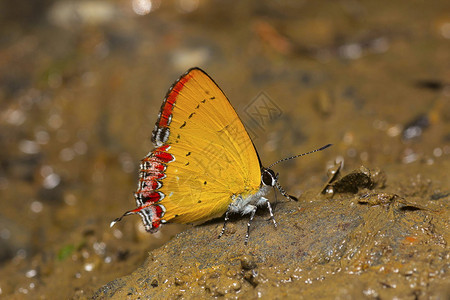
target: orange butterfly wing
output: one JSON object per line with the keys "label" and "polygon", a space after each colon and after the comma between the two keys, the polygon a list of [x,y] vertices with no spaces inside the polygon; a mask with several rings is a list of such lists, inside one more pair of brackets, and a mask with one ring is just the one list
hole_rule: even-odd
{"label": "orange butterfly wing", "polygon": [[124,214],[139,213],[142,217],[147,230],[153,232],[157,230],[161,222],[195,223],[205,221],[225,213],[235,194],[244,196],[258,192],[261,181],[261,168],[258,156],[251,140],[236,112],[222,91],[208,75],[197,67],[190,70],[177,81],[169,91],[162,105],[160,113],[153,132],[152,140],[156,148],[142,161],[138,191],[135,195],[139,208]]}

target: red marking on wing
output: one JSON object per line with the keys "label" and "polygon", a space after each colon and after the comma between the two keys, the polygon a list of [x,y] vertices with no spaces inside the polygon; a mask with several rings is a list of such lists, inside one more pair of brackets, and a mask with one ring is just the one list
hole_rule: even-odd
{"label": "red marking on wing", "polygon": [[146,170],[146,171],[151,172],[163,172],[165,170],[166,166],[164,164],[158,163],[156,163],[152,165],[151,168]]}
{"label": "red marking on wing", "polygon": [[[162,172],[165,170],[166,166],[157,159],[153,157],[147,157],[142,160],[141,170],[142,171],[146,171],[144,172],[149,173],[156,174]],[[145,162],[148,162],[149,168],[145,168],[146,166]],[[143,166],[145,167],[142,168],[142,165]]]}
{"label": "red marking on wing", "polygon": [[170,145],[164,145],[162,146],[157,148],[152,151],[152,157],[148,157],[151,158],[153,158],[153,160],[149,159],[149,161],[153,162],[153,161],[162,163],[166,163],[170,162],[174,160],[174,156],[168,152],[166,151],[169,149]]}
{"label": "red marking on wing", "polygon": [[162,180],[165,176],[165,171],[167,164],[175,159],[173,155],[167,152],[170,148],[168,144],[155,149],[146,157],[142,160],[140,172],[140,184],[135,196],[136,201],[138,205],[138,212],[145,208],[152,209],[154,208],[147,207],[160,201],[165,195],[157,190],[163,185]]}
{"label": "red marking on wing", "polygon": [[163,104],[161,108],[161,115],[159,120],[158,121],[158,127],[168,127],[168,121],[169,117],[172,113],[172,111],[180,91],[182,90],[182,89],[188,80],[192,78],[192,75],[187,74],[181,78],[175,84],[172,88],[171,90],[166,97],[166,101]]}
{"label": "red marking on wing", "polygon": [[149,180],[151,185],[148,185],[149,184],[147,181],[148,188],[149,186],[151,189],[152,190],[156,190],[159,184],[157,180],[155,178],[151,178],[151,180]]}
{"label": "red marking on wing", "polygon": [[166,175],[162,172],[149,172],[146,170],[141,170],[141,175],[142,177],[140,179],[141,182],[145,182],[147,186],[152,185],[150,181],[155,181],[160,179],[164,177]]}
{"label": "red marking on wing", "polygon": [[159,219],[158,221],[152,222],[152,232],[157,230],[161,223]]}
{"label": "red marking on wing", "polygon": [[161,196],[159,192],[149,191],[141,191],[140,193],[142,196],[143,206],[147,206],[148,204],[152,204],[158,202],[161,198]]}
{"label": "red marking on wing", "polygon": [[174,158],[170,153],[166,152],[161,152],[157,151],[159,152],[154,152],[154,155],[160,160],[165,163],[167,163],[171,161],[173,161]]}
{"label": "red marking on wing", "polygon": [[163,209],[158,205],[156,206],[155,207],[155,212],[157,215],[158,216],[162,216],[163,212]]}
{"label": "red marking on wing", "polygon": [[164,212],[163,208],[159,205],[155,205],[151,208],[153,208],[154,216],[155,216],[152,223],[152,232],[157,231],[161,224],[161,219],[164,213]]}
{"label": "red marking on wing", "polygon": [[142,216],[142,217],[145,229],[149,232],[153,233],[158,231],[161,224],[161,218],[163,217],[164,213],[164,209],[162,205],[157,204],[154,204],[150,205],[142,206],[132,211],[139,214]]}

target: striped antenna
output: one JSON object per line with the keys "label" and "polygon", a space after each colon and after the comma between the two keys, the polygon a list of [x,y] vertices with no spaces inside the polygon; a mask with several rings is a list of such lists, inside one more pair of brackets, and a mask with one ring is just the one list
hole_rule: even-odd
{"label": "striped antenna", "polygon": [[314,153],[325,149],[331,146],[332,146],[332,144],[328,144],[322,147],[305,153],[301,154],[286,158],[282,159],[279,160],[270,165],[268,168],[269,169],[273,166],[281,162],[293,159],[299,157]]}

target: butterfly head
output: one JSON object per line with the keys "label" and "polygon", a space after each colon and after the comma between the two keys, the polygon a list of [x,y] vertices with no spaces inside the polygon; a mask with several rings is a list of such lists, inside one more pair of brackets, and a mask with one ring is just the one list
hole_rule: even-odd
{"label": "butterfly head", "polygon": [[331,146],[331,144],[327,144],[327,145],[312,151],[282,159],[277,161],[272,164],[267,168],[262,167],[261,172],[261,185],[263,186],[277,188],[283,196],[284,196],[290,200],[292,200],[299,201],[296,197],[289,195],[281,186],[278,181],[278,172],[277,174],[271,169],[270,168],[275,165],[281,162],[289,160],[306,155],[319,151],[323,150]]}
{"label": "butterfly head", "polygon": [[266,168],[262,168],[261,171],[261,184],[265,186],[269,186],[272,187],[276,186],[278,175],[275,174],[273,170]]}
{"label": "butterfly head", "polygon": [[296,197],[289,195],[281,186],[278,181],[278,172],[276,175],[275,172],[271,169],[262,167],[261,172],[261,185],[263,186],[277,188],[283,196],[290,200],[299,201]]}

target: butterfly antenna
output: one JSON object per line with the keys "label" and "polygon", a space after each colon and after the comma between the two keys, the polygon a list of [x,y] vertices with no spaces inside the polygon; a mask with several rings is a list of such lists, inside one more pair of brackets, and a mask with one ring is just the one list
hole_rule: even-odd
{"label": "butterfly antenna", "polygon": [[[285,161],[299,157],[314,153],[325,149],[331,146],[332,146],[332,144],[328,144],[322,147],[305,153],[301,154],[286,158],[282,159],[279,160],[270,165],[268,168],[269,169],[273,166],[281,162]],[[281,193],[281,190],[280,191]]]}
{"label": "butterfly antenna", "polygon": [[[332,144],[328,144],[318,149],[317,149],[301,154],[286,158],[279,160],[270,165],[268,168],[269,169],[275,165],[281,162],[285,161],[299,157],[306,155],[323,150],[331,146],[332,146]],[[295,197],[291,195],[289,195],[279,183],[278,180],[278,173],[275,178],[275,184],[276,188],[280,191],[281,194],[289,200],[292,200],[297,201],[299,200]]]}
{"label": "butterfly antenna", "polygon": [[136,210],[131,210],[126,212],[121,216],[122,217],[117,218],[110,223],[110,228],[114,226],[117,222],[121,221],[123,217],[137,213],[134,211]]}

